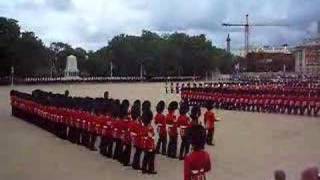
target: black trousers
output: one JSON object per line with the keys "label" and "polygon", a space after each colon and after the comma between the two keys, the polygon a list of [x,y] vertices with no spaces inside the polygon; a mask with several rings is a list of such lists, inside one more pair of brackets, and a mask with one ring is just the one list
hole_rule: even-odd
{"label": "black trousers", "polygon": [[74,139],[75,143],[80,144],[81,144],[81,129],[76,127],[75,129],[74,127]]}
{"label": "black trousers", "polygon": [[113,157],[113,159],[116,159],[120,161],[120,157],[122,156],[121,152],[122,154],[122,147],[121,140],[120,139],[116,139],[115,142],[116,143],[114,152]]}
{"label": "black trousers", "polygon": [[144,151],[144,155],[142,165],[142,171],[145,172],[150,173],[155,171],[154,165],[155,157],[155,151],[150,152],[148,151]]}
{"label": "black trousers", "polygon": [[140,169],[140,158],[142,151],[139,147],[135,147],[136,149],[133,160],[132,165],[133,169]]}
{"label": "black trousers", "polygon": [[293,112],[294,106],[289,105],[287,109],[288,109],[288,114],[291,114]]}
{"label": "black trousers", "polygon": [[175,158],[176,158],[177,148],[177,136],[169,136],[168,152],[168,157]]}
{"label": "black trousers", "polygon": [[208,145],[212,145],[213,143],[213,138],[214,130],[215,129],[211,128],[209,130],[208,128],[206,140]]}
{"label": "black trousers", "polygon": [[113,156],[113,145],[115,141],[115,139],[111,138],[107,138],[106,145],[106,149],[107,157],[112,158]]}
{"label": "black trousers", "polygon": [[304,115],[306,108],[306,106],[302,106],[298,109],[300,109],[300,115]]}
{"label": "black trousers", "polygon": [[95,133],[89,133],[90,137],[89,142],[89,149],[92,150],[96,150],[95,145],[96,140],[97,136]]}
{"label": "black trousers", "polygon": [[318,114],[320,110],[320,108],[319,107],[315,107],[314,112],[314,116],[318,116]]}
{"label": "black trousers", "polygon": [[131,144],[124,144],[122,156],[122,161],[121,161],[124,166],[128,166],[130,164],[131,150]]}
{"label": "black trousers", "polygon": [[69,129],[68,136],[68,140],[72,143],[76,143],[75,132],[76,131],[75,127],[70,126]]}
{"label": "black trousers", "polygon": [[156,153],[160,153],[160,147],[161,149],[161,153],[164,155],[166,155],[167,151],[167,136],[165,135],[159,135],[159,137],[156,147]]}
{"label": "black trousers", "polygon": [[179,159],[182,159],[180,160],[184,159],[184,158],[189,152],[190,148],[190,144],[189,139],[185,136],[183,136],[181,137],[182,141],[180,146],[180,150]]}
{"label": "black trousers", "polygon": [[108,142],[107,137],[103,136],[101,136],[101,139],[99,147],[99,151],[101,155],[106,156],[107,156],[107,140]]}
{"label": "black trousers", "polygon": [[313,112],[314,107],[308,106],[307,109],[307,113],[310,117],[312,114],[312,110]]}
{"label": "black trousers", "polygon": [[81,144],[84,145],[84,146],[89,148],[90,142],[90,136],[88,131],[83,131],[82,134],[81,140]]}

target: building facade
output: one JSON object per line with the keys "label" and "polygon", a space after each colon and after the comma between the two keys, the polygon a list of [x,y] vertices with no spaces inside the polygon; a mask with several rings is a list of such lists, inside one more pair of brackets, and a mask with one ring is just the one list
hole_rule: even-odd
{"label": "building facade", "polygon": [[246,67],[246,71],[251,72],[293,72],[294,70],[294,57],[293,55],[289,53],[275,52],[250,52],[244,60],[243,63],[244,61]]}
{"label": "building facade", "polygon": [[320,73],[320,38],[318,38],[298,46],[294,49],[295,63],[295,72],[303,74],[319,75]]}

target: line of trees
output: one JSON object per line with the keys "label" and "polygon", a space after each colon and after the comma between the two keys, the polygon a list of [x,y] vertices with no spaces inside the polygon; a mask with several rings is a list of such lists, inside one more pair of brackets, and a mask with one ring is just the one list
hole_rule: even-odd
{"label": "line of trees", "polygon": [[9,76],[11,66],[14,66],[16,75],[23,77],[28,76],[62,76],[66,63],[66,57],[71,54],[76,55],[78,62],[78,67],[82,76],[109,76],[112,63],[114,76],[138,76],[142,67],[146,76],[189,76],[193,75],[204,76],[206,72],[209,72],[218,70],[223,73],[232,73],[235,57],[225,51],[214,46],[203,34],[195,36],[190,36],[184,33],[177,33],[160,35],[156,33],[144,30],[140,36],[136,36],[121,34],[116,36],[104,47],[96,51],[87,51],[80,47],[74,48],[70,45],[62,42],[52,42],[48,48],[43,43],[33,32],[22,32],[16,20],[3,17],[0,17],[0,77]]}

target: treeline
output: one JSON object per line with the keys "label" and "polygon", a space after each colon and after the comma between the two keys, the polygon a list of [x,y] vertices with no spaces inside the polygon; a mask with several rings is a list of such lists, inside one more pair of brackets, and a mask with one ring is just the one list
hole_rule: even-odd
{"label": "treeline", "polygon": [[190,75],[204,76],[206,72],[210,72],[218,70],[223,73],[228,73],[232,72],[235,57],[221,49],[214,47],[211,42],[203,35],[192,36],[182,33],[178,33],[159,35],[156,33],[143,30],[141,36],[136,36],[121,34],[115,37],[104,47],[96,51],[87,51],[80,47],[75,48],[63,42],[52,42],[48,48],[43,43],[33,32],[22,32],[16,20],[0,17],[0,59],[1,63],[0,70],[0,76],[9,76],[11,67],[14,66],[15,74],[22,77],[29,76],[62,76],[66,63],[66,57],[71,54],[76,55],[78,62],[78,67],[82,76],[109,76],[113,68],[113,76],[139,76],[142,69],[145,76],[192,76]]}

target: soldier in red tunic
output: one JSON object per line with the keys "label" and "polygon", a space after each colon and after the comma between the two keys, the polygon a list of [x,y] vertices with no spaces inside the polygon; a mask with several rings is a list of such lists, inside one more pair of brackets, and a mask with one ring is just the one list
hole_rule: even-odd
{"label": "soldier in red tunic", "polygon": [[205,135],[206,137],[205,129],[200,125],[193,125],[190,129],[190,134],[192,147],[193,151],[188,155],[185,157],[184,164],[184,180],[205,180],[206,178],[206,173],[210,171],[211,169],[211,162],[209,154],[205,151],[204,152],[205,140]]}
{"label": "soldier in red tunic", "polygon": [[151,121],[153,117],[151,110],[146,110],[142,115],[143,126],[142,127],[143,147],[144,155],[142,163],[142,173],[155,174],[156,174],[154,162],[155,160],[155,140],[154,142],[155,136],[154,138],[155,135],[153,127],[151,125]]}
{"label": "soldier in red tunic", "polygon": [[156,148],[156,153],[160,153],[160,146],[161,148],[161,153],[164,155],[166,155],[167,149],[167,134],[166,123],[166,119],[163,113],[165,106],[165,102],[163,101],[161,101],[157,104],[156,109],[157,113],[155,117],[155,123],[157,126],[157,131],[159,135],[159,137]]}
{"label": "soldier in red tunic", "polygon": [[131,145],[130,132],[130,128],[132,124],[132,120],[129,117],[129,102],[128,100],[124,100],[122,104],[123,104],[121,110],[121,117],[123,124],[121,135],[122,146],[122,151],[121,162],[124,166],[128,166],[129,164],[131,152]]}
{"label": "soldier in red tunic", "polygon": [[[136,101],[133,106],[131,111],[135,111],[137,117],[138,117],[134,124],[132,126],[130,132],[131,130],[131,135],[132,143],[135,148],[135,153],[133,158],[132,167],[132,168],[137,170],[141,169],[140,164],[140,158],[142,151],[143,147],[141,141],[143,139],[141,135],[142,123],[140,118],[141,110],[140,101]],[[144,101],[144,108],[145,110],[145,105],[146,103]]]}
{"label": "soldier in red tunic", "polygon": [[108,147],[111,142],[112,144],[112,135],[111,128],[112,124],[110,116],[110,100],[106,100],[104,115],[104,117],[102,123],[102,130],[101,137],[100,148],[100,152],[103,156],[110,157],[112,157],[112,155],[110,156],[108,153]]}
{"label": "soldier in red tunic", "polygon": [[208,103],[207,108],[206,106],[207,110],[204,115],[204,121],[205,127],[207,131],[206,141],[208,145],[214,145],[213,142],[214,133],[215,127],[215,121],[217,121],[215,115],[212,111],[213,107],[211,103]]}
{"label": "soldier in red tunic", "polygon": [[117,100],[115,103],[114,111],[113,109],[114,116],[113,129],[113,138],[115,143],[115,147],[113,157],[113,159],[119,160],[121,156],[121,149],[122,145],[121,138],[122,125],[122,121],[120,117],[120,110],[121,106]]}
{"label": "soldier in red tunic", "polygon": [[190,126],[190,118],[186,115],[189,110],[189,106],[186,104],[182,104],[181,103],[179,113],[180,111],[180,115],[178,118],[177,122],[180,129],[181,144],[180,147],[179,159],[182,160],[184,159],[185,155],[189,153],[190,145],[189,140],[187,134],[189,133],[187,132]]}
{"label": "soldier in red tunic", "polygon": [[170,103],[168,107],[168,113],[166,117],[166,120],[168,128],[169,138],[168,151],[167,153],[168,157],[175,158],[176,158],[177,148],[177,141],[178,135],[177,128],[178,124],[177,123],[177,119],[174,113],[175,113],[175,111],[178,107],[178,103],[174,101]]}

